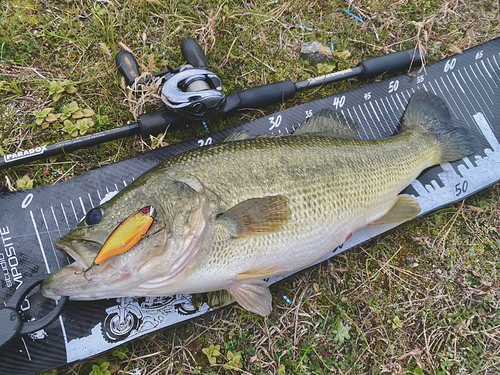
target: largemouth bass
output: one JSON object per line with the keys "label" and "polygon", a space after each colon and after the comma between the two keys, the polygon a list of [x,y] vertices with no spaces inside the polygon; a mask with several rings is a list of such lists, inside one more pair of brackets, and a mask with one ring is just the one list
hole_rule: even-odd
{"label": "largemouth bass", "polygon": [[[264,316],[271,312],[271,294],[263,278],[292,272],[306,267],[346,241],[353,232],[368,225],[403,222],[417,216],[421,209],[414,197],[398,194],[426,168],[444,162],[457,160],[472,154],[476,147],[467,130],[453,126],[448,108],[442,99],[425,91],[419,91],[413,95],[403,116],[398,134],[386,139],[368,141],[358,138],[354,122],[335,112],[323,111],[309,119],[291,136],[238,139],[189,151],[163,162],[140,177],[109,201],[90,211],[78,226],[56,242],[56,246],[75,258],[74,263],[50,275],[42,285],[43,295],[56,299],[64,295],[76,300],[84,300],[133,296],[160,296],[181,293],[197,293],[226,290],[246,309]],[[147,205],[153,207],[157,216],[145,236],[126,252],[110,257],[94,267],[89,268],[112,232],[128,217]]]}

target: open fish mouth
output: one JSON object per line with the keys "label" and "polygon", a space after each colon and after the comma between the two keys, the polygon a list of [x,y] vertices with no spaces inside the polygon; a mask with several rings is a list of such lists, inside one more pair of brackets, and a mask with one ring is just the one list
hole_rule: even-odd
{"label": "open fish mouth", "polygon": [[102,246],[100,243],[93,241],[74,240],[63,237],[54,243],[54,248],[68,255],[74,261],[49,275],[42,284],[41,291],[44,296],[57,300],[62,296],[68,296],[71,298],[80,297],[76,299],[97,299],[92,293],[96,285],[99,285],[99,280],[91,281],[95,276],[94,274],[85,276],[85,270],[88,269],[94,258]]}
{"label": "open fish mouth", "polygon": [[87,269],[92,263],[95,256],[100,250],[103,246],[99,243],[94,241],[79,241],[67,239],[63,238],[58,239],[54,244],[54,248],[72,258],[75,262],[70,265],[77,265],[81,268]]}

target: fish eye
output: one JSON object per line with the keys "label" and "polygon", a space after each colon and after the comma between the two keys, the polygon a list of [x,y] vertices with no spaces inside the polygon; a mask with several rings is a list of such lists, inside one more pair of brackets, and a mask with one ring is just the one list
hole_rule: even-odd
{"label": "fish eye", "polygon": [[102,212],[101,208],[97,207],[95,208],[94,208],[88,212],[85,218],[85,224],[90,225],[95,225],[100,223],[102,219]]}
{"label": "fish eye", "polygon": [[150,210],[150,208],[148,206],[143,208],[142,207],[141,212],[143,214],[149,214]]}

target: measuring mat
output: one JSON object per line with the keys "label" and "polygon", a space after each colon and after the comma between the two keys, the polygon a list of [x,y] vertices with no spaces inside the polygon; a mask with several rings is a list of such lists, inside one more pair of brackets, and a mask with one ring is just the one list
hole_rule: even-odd
{"label": "measuring mat", "polygon": [[[193,148],[223,141],[229,135],[237,131],[246,131],[251,134],[290,133],[308,118],[323,108],[335,109],[358,123],[361,139],[372,139],[390,136],[395,130],[411,96],[418,90],[427,90],[443,98],[449,106],[453,122],[467,127],[480,145],[475,155],[456,162],[443,164],[427,170],[404,191],[418,199],[423,214],[460,200],[500,180],[500,39],[496,39],[432,65],[426,66],[424,70],[378,82],[299,106],[256,120],[198,138],[179,143],[104,167],[55,185],[0,195],[0,234],[1,238],[0,261],[1,275],[0,301],[6,303],[17,288],[38,275],[53,272],[73,262],[67,256],[54,249],[53,242],[78,224],[88,211],[126,186],[141,174],[162,161]],[[85,302],[69,302],[62,316],[47,328],[19,338],[0,351],[0,374],[31,374],[95,355],[159,329],[170,326],[203,314],[226,303],[223,298],[206,295],[176,295],[157,298],[124,298]],[[55,303],[36,294],[25,300],[21,307],[25,320],[40,317],[54,307]],[[386,231],[395,225],[369,226],[358,231],[345,244],[331,252],[325,259],[335,255]],[[268,283],[279,281],[275,278]]]}

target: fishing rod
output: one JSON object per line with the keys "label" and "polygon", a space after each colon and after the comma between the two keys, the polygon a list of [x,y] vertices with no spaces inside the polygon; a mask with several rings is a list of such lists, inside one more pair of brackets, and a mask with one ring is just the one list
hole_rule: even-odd
{"label": "fishing rod", "polygon": [[[163,133],[168,129],[177,130],[192,124],[194,120],[199,122],[218,116],[225,119],[239,110],[255,109],[281,103],[292,98],[299,92],[352,78],[372,79],[383,74],[395,74],[405,72],[422,65],[422,57],[418,48],[389,54],[364,61],[352,68],[308,79],[297,83],[287,80],[242,90],[225,97],[222,91],[220,79],[208,70],[208,66],[204,52],[194,39],[188,38],[181,42],[181,52],[188,64],[182,67],[167,70],[153,74],[152,77],[161,77],[164,81],[161,91],[161,97],[165,105],[165,109],[140,115],[135,123],[125,125],[118,128],[87,135],[69,140],[4,155],[0,160],[0,170],[45,158],[51,157],[107,142],[131,136],[140,135],[144,138]],[[131,86],[141,77],[137,62],[133,55],[127,51],[119,51],[115,59],[119,73],[124,77],[127,85]],[[141,81],[136,83],[140,87]]]}

